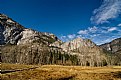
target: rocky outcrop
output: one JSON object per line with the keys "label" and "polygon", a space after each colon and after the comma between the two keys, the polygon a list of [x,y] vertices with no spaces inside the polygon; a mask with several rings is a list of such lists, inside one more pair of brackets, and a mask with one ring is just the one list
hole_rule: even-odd
{"label": "rocky outcrop", "polygon": [[109,55],[108,59],[109,59],[111,64],[116,65],[121,65],[121,38],[117,38],[119,39],[116,39],[108,43],[106,43],[99,46],[104,49],[104,50],[108,52],[108,57]]}
{"label": "rocky outcrop", "polygon": [[59,40],[57,41],[56,41],[53,43],[49,45],[49,46],[61,48],[61,45],[64,43],[60,40]]}
{"label": "rocky outcrop", "polygon": [[0,55],[1,59],[0,61],[6,63],[12,63],[29,64],[61,64],[66,65],[64,64],[72,65],[77,63],[72,61],[74,60],[72,59],[78,59],[74,56],[69,55],[71,54],[66,53],[60,48],[52,46],[48,46],[55,43],[56,42],[61,42],[54,34],[50,33],[43,32],[39,32],[34,30],[25,28],[18,23],[14,21],[10,18],[3,14],[0,14]]}
{"label": "rocky outcrop", "polygon": [[119,39],[116,39],[112,41],[109,43],[103,44],[99,46],[104,49],[113,53],[118,53],[116,52],[121,51],[121,38],[117,38]]}
{"label": "rocky outcrop", "polygon": [[8,44],[8,43],[12,44],[16,44],[19,39],[20,37],[21,39],[20,33],[23,31],[24,27],[19,24],[18,23],[14,21],[10,18],[3,14],[0,14],[0,24],[1,30],[1,34],[0,38],[2,38],[1,42],[0,43],[1,44]]}
{"label": "rocky outcrop", "polygon": [[61,47],[63,51],[70,53],[72,55],[77,55],[78,57],[78,64],[84,66],[98,66],[107,65],[108,63],[107,57],[106,56],[103,51],[103,50],[90,40],[88,39],[77,38],[73,40],[68,42],[63,43],[60,47]]}
{"label": "rocky outcrop", "polygon": [[0,14],[0,42],[1,46],[3,44],[15,44],[19,45],[20,44],[24,44],[34,42],[40,42],[44,44],[49,45],[49,44],[59,40],[54,34],[50,33],[47,33],[43,32],[45,33],[35,31],[35,30],[25,28],[21,25],[18,23],[14,21],[10,18],[3,14]]}
{"label": "rocky outcrop", "polygon": [[62,49],[67,52],[70,51],[72,51],[79,48],[80,47],[90,47],[97,46],[95,44],[88,39],[77,38],[73,40],[68,42],[63,43],[61,46]]}
{"label": "rocky outcrop", "polygon": [[[63,42],[60,40],[53,34],[52,33],[40,32],[30,29],[28,29],[24,27],[18,23],[14,21],[10,18],[3,14],[0,14],[0,45],[1,61],[5,63],[11,63],[30,64],[55,64],[72,65],[91,66],[103,66],[111,64],[118,63],[119,63],[119,61],[118,59],[117,63],[115,58],[113,63],[111,59],[112,55],[111,56],[107,55],[108,53],[104,50],[91,41],[92,40],[86,39],[78,38],[71,41],[65,42]],[[117,40],[112,43],[105,46],[108,47],[106,50],[110,50],[111,52],[115,52],[119,51],[121,47],[120,48],[120,40],[117,41]],[[118,44],[119,44],[119,45],[115,45]]]}

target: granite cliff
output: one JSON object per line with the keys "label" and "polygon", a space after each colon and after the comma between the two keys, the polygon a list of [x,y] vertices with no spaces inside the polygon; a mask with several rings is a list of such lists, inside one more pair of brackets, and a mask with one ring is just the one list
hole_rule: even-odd
{"label": "granite cliff", "polygon": [[[74,56],[69,55],[71,54],[65,53],[62,49],[52,46],[48,46],[50,45],[54,42],[61,42],[54,34],[45,32],[40,32],[30,29],[24,27],[18,23],[7,16],[3,14],[0,14],[0,47],[1,59],[0,61],[6,63],[13,63],[30,64],[69,64],[76,64],[73,61],[73,57],[76,57]],[[66,58],[64,57],[67,56]]]}
{"label": "granite cliff", "polygon": [[[85,66],[85,65],[88,66],[98,66],[107,65],[108,61],[106,55],[103,53],[106,53],[102,50],[104,49],[102,49],[95,44],[95,43],[88,39],[77,38],[71,41],[66,42],[59,45],[60,46],[57,45],[58,48],[59,46],[62,50],[72,55],[77,55],[78,61],[78,65]],[[55,44],[54,42],[53,47]]]}
{"label": "granite cliff", "polygon": [[[1,62],[7,63],[11,63],[30,64],[55,64],[72,65],[91,66],[104,66],[114,64],[109,57],[113,57],[108,54],[110,54],[107,50],[101,49],[104,47],[100,47],[95,44],[95,43],[88,39],[77,38],[71,41],[65,42],[63,42],[60,40],[53,34],[52,33],[40,32],[30,29],[24,27],[7,16],[3,14],[0,14],[0,44]],[[120,63],[118,62],[114,62],[118,64]],[[116,51],[117,51],[117,49],[113,50]],[[120,46],[119,47],[120,49]]]}
{"label": "granite cliff", "polygon": [[17,44],[17,45],[21,44],[30,43],[34,41],[38,41],[41,40],[41,42],[42,42],[49,45],[51,43],[55,41],[58,41],[59,40],[54,34],[50,33],[43,32],[42,34],[42,32],[38,32],[34,30],[30,29],[28,29],[24,27],[7,16],[3,14],[0,14],[0,42],[1,46],[3,44]]}
{"label": "granite cliff", "polygon": [[111,52],[112,53],[117,53],[121,51],[121,38],[117,38],[119,39],[116,39],[108,43],[106,43],[99,46],[106,50]]}
{"label": "granite cliff", "polygon": [[101,48],[107,51],[108,51],[108,52],[110,56],[109,58],[112,62],[110,63],[114,63],[116,65],[121,64],[121,38],[118,38],[114,40],[108,43],[107,43],[100,45]]}

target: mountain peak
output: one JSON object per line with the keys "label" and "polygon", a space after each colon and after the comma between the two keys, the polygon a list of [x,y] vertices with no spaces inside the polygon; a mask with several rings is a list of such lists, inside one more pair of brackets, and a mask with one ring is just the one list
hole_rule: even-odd
{"label": "mountain peak", "polygon": [[[80,38],[80,37],[70,41],[64,43],[55,36],[54,34],[45,32],[40,32],[30,29],[25,28],[18,23],[13,20],[5,15],[4,14],[0,14],[0,45],[11,44],[15,45],[13,46],[9,45],[3,46],[2,51],[1,49],[2,54],[2,58],[5,58],[1,60],[5,61],[3,62],[20,63],[37,63],[35,64],[42,63],[46,64],[51,63],[55,63],[61,60],[62,63],[68,64],[68,62],[72,64],[85,65],[96,66],[100,66],[105,64],[108,59],[104,51],[89,39],[84,39]],[[120,44],[120,40],[116,41],[114,40],[112,45],[115,47],[113,48],[118,47],[114,45],[116,44],[115,43]],[[120,49],[120,45],[118,45],[118,46]],[[42,61],[45,60],[44,62]]]}
{"label": "mountain peak", "polygon": [[57,40],[59,40],[54,34],[50,33],[42,32],[44,33],[40,32],[30,29],[28,29],[24,27],[18,23],[7,16],[3,14],[0,14],[0,45],[11,43],[9,44],[17,44],[17,45],[21,44],[30,43],[34,41],[34,42],[38,42],[43,43],[48,45],[49,44]]}
{"label": "mountain peak", "polygon": [[6,17],[7,19],[7,15],[0,13],[0,17]]}
{"label": "mountain peak", "polygon": [[63,43],[61,46],[61,48],[65,51],[72,51],[81,47],[93,47],[97,45],[90,40],[88,39],[83,39],[79,37],[80,38],[77,38],[68,42]]}
{"label": "mountain peak", "polygon": [[0,23],[3,27],[4,25],[4,28],[12,28],[12,27],[16,28],[23,29],[24,27],[15,21],[10,18],[6,15],[4,14],[0,14]]}
{"label": "mountain peak", "polygon": [[118,38],[108,43],[106,43],[99,46],[106,50],[111,52],[112,53],[116,53],[121,52],[121,38]]}

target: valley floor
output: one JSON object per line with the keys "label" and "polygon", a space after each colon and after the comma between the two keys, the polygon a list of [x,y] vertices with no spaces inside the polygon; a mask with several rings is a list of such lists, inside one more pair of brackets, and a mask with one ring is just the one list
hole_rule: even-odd
{"label": "valley floor", "polygon": [[121,80],[121,66],[104,67],[89,67],[73,66],[69,66],[53,65],[30,65],[14,64],[10,64],[2,63],[0,68],[1,68],[0,80]]}

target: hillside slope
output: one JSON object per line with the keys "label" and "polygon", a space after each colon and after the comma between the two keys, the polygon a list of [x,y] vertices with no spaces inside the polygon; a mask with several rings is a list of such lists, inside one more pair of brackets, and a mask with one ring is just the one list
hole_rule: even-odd
{"label": "hillside slope", "polygon": [[88,39],[77,38],[71,41],[66,42],[60,45],[60,48],[62,48],[62,50],[71,54],[72,55],[77,55],[78,57],[78,65],[85,66],[98,66],[107,65],[108,63],[107,56],[106,56],[104,51],[94,43],[90,40]]}
{"label": "hillside slope", "polygon": [[[114,64],[115,63],[110,61],[112,60],[109,58],[113,56],[108,54],[108,51],[104,50],[91,41],[92,40],[86,39],[78,38],[71,41],[65,42],[63,42],[60,40],[53,34],[52,33],[40,32],[30,29],[24,27],[7,16],[3,14],[0,14],[0,47],[1,59],[0,61],[6,63],[11,63],[30,64],[55,64],[68,65],[72,65],[91,66],[104,66],[112,64]],[[117,60],[116,58],[112,61],[116,61]],[[118,62],[114,62],[118,64],[119,63],[119,59]]]}
{"label": "hillside slope", "polygon": [[110,53],[109,55],[110,55],[109,59],[112,61],[110,62],[115,64],[113,65],[121,65],[121,38],[118,38],[108,43],[106,43],[99,46]]}
{"label": "hillside slope", "polygon": [[1,59],[0,61],[6,63],[13,63],[30,64],[66,64],[70,65],[74,64],[73,60],[73,56],[65,52],[61,49],[56,47],[48,46],[51,44],[56,41],[61,42],[55,35],[51,33],[41,32],[36,31],[31,29],[26,28],[21,25],[7,16],[3,14],[0,14],[0,47]]}
{"label": "hillside slope", "polygon": [[119,39],[116,39],[108,43],[106,43],[99,46],[106,50],[111,52],[112,53],[119,53],[117,52],[121,51],[121,38],[117,38]]}
{"label": "hillside slope", "polygon": [[3,44],[18,44],[16,45],[28,43],[35,41],[38,41],[47,45],[48,45],[53,42],[56,41],[60,40],[53,34],[51,33],[40,32],[30,29],[28,29],[24,27],[7,16],[3,14],[0,14],[0,42],[1,46]]}

